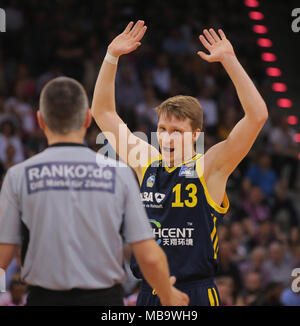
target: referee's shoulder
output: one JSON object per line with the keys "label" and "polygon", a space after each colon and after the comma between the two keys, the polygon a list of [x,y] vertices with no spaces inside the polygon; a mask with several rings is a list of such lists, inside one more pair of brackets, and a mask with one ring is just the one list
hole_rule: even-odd
{"label": "referee's shoulder", "polygon": [[10,175],[14,176],[15,175],[19,175],[23,173],[25,168],[30,165],[36,163],[34,162],[39,162],[39,159],[43,156],[43,152],[41,152],[23,161],[16,164],[11,167],[6,171],[6,175],[10,174]]}
{"label": "referee's shoulder", "polygon": [[[121,182],[126,187],[131,185],[132,181],[132,180],[136,179],[135,174],[131,167],[127,165],[124,161],[120,160],[117,160],[109,158],[102,158],[101,162],[100,164],[106,166],[110,166],[114,168],[116,172],[116,176]],[[99,162],[97,159],[98,163],[99,165]]]}

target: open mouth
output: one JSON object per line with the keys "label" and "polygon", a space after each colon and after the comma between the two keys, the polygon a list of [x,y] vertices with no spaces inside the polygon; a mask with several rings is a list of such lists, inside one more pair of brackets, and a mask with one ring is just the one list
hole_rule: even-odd
{"label": "open mouth", "polygon": [[163,146],[163,151],[171,153],[174,152],[174,148],[164,147]]}

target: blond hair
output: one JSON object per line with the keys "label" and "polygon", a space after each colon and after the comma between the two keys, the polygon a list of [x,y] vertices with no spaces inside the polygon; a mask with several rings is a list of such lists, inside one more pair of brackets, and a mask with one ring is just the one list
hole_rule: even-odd
{"label": "blond hair", "polygon": [[182,120],[189,118],[191,121],[191,126],[193,131],[199,128],[201,131],[203,124],[203,111],[201,106],[199,102],[196,98],[189,96],[180,95],[169,98],[160,104],[155,110],[159,119],[161,115],[165,115],[168,117],[173,116],[177,119]]}

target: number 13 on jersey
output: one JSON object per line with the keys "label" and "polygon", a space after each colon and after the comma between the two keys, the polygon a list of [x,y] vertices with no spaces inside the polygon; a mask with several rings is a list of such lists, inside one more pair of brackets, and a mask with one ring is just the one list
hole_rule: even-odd
{"label": "number 13 on jersey", "polygon": [[188,193],[189,199],[182,201],[182,184],[177,184],[173,189],[173,193],[175,193],[175,201],[172,202],[172,207],[195,207],[197,204],[198,199],[196,195],[197,193],[197,188],[195,184],[191,183],[187,185],[184,190],[185,191]]}

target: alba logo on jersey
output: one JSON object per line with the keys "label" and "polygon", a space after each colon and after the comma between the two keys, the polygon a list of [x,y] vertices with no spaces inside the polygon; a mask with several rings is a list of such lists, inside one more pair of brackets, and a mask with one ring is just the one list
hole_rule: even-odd
{"label": "alba logo on jersey", "polygon": [[[144,192],[140,194],[141,196],[141,200],[144,202],[149,202],[153,203],[155,198],[156,203],[160,204],[164,199],[165,198],[165,194],[161,193],[145,192]],[[153,197],[154,194],[154,199]]]}

